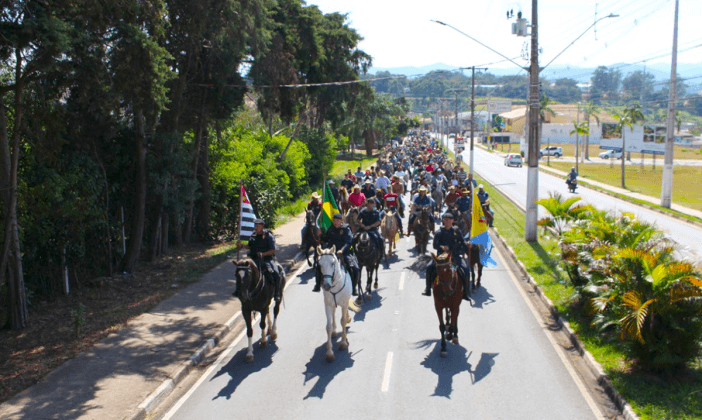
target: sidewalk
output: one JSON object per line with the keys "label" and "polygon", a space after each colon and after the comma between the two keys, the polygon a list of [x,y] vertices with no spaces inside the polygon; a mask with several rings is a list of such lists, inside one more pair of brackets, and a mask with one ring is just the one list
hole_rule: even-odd
{"label": "sidewalk", "polygon": [[[579,180],[579,186],[586,184],[594,186],[602,190],[621,195],[656,205],[660,205],[660,199],[631,191],[599,182],[588,178],[586,179]],[[683,214],[696,217],[702,219],[702,211],[700,211],[672,203],[671,209]],[[549,167],[544,164],[540,164],[539,169],[557,176],[561,176],[564,180],[567,177],[568,173],[563,171],[557,170]],[[653,208],[655,210],[661,210]]]}
{"label": "sidewalk", "polygon": [[[244,329],[242,317],[235,317],[240,311],[240,301],[230,296],[235,286],[233,264],[228,260],[203,277],[201,281],[182,290],[156,307],[152,312],[143,314],[128,323],[126,327],[103,340],[90,350],[67,362],[38,383],[0,406],[0,420],[28,419],[71,419],[116,420],[145,418],[179,381],[232,329]],[[289,274],[299,259],[300,229],[304,221],[304,214],[275,229],[278,260]]]}

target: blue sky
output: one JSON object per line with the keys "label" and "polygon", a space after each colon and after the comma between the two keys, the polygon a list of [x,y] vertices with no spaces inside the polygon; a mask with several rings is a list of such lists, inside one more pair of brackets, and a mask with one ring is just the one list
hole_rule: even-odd
{"label": "blue sky", "polygon": [[[506,10],[522,11],[525,18],[531,22],[531,1],[520,2],[501,0],[478,2],[474,1],[362,0],[309,0],[306,4],[316,4],[323,13],[339,12],[348,14],[349,25],[357,30],[364,38],[359,47],[372,56],[374,67],[422,66],[440,63],[461,67],[473,65],[492,68],[519,68],[493,52],[450,28],[434,23],[431,19],[442,21],[453,26],[519,63],[528,63],[521,57],[524,49],[528,49],[530,37],[518,37],[511,34],[511,21],[506,18]],[[620,63],[646,62],[651,63],[670,63],[672,46],[675,0],[610,0],[602,1],[580,0],[539,0],[539,16],[540,65],[544,66],[563,50],[568,49],[552,64],[582,67],[608,66]],[[702,76],[702,33],[699,22],[702,11],[702,0],[680,0],[678,59],[679,63],[699,63]],[[598,18],[614,13],[620,16],[600,21],[572,46],[567,46],[591,26],[595,20],[596,8]]]}

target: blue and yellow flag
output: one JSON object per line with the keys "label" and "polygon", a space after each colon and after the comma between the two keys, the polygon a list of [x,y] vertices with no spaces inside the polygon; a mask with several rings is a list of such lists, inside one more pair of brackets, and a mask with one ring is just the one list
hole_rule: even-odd
{"label": "blue and yellow flag", "polygon": [[328,183],[325,183],[324,189],[322,209],[320,213],[319,221],[319,225],[324,233],[332,224],[332,218],[334,213],[340,213],[339,208],[331,192],[331,189]]}
{"label": "blue and yellow flag", "polygon": [[480,249],[480,258],[481,264],[485,267],[496,267],[497,264],[490,256],[492,248],[492,242],[489,234],[487,221],[484,215],[483,210],[475,189],[473,189],[472,206],[472,217],[471,234],[470,242],[474,244],[478,244]]}

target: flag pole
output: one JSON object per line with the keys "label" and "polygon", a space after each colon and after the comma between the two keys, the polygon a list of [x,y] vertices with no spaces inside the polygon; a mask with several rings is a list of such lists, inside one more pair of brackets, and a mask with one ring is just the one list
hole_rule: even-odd
{"label": "flag pole", "polygon": [[[242,209],[243,203],[243,195],[241,194],[243,186],[243,180],[240,180],[240,190],[239,211],[239,242],[241,239],[241,231],[243,215]],[[237,247],[237,262],[239,261],[240,257],[240,247]]]}

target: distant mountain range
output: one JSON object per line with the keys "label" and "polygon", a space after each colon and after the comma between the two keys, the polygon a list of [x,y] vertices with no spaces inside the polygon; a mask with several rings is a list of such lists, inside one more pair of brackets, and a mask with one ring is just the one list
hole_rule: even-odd
{"label": "distant mountain range", "polygon": [[[560,78],[570,78],[580,81],[589,81],[596,67],[589,68],[552,65],[542,71],[542,77],[554,80]],[[397,67],[389,68],[371,67],[368,74],[376,74],[377,72],[386,71],[396,75],[404,75],[410,77],[419,77],[430,72],[440,70],[457,70],[457,67],[448,65],[441,63],[418,67]],[[645,66],[642,64],[634,64],[619,63],[607,67],[621,70],[623,76],[638,70],[645,70],[655,76],[656,80],[662,81],[670,78],[670,63],[649,64]],[[702,76],[702,63],[698,64],[678,63],[677,72],[681,77],[686,78]],[[513,75],[520,74],[519,70],[515,67],[511,68],[496,68],[487,70],[493,74],[499,76]],[[699,85],[699,79],[690,82],[691,85]]]}

